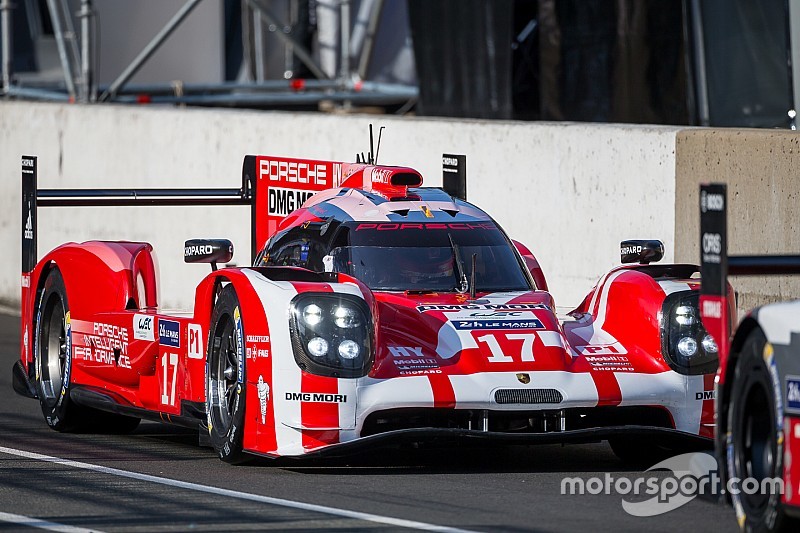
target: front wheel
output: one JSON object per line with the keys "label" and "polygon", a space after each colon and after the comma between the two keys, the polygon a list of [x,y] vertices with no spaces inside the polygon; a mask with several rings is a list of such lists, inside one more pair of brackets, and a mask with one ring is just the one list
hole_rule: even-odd
{"label": "front wheel", "polygon": [[244,328],[238,298],[233,286],[229,284],[222,290],[212,313],[207,357],[206,404],[210,441],[221,460],[233,464],[240,464],[247,461],[248,457],[243,451],[245,390]]}
{"label": "front wheel", "polygon": [[[728,411],[728,427],[730,431],[727,444],[728,473],[731,479],[737,478],[739,482],[731,493],[732,502],[743,530],[756,532],[797,531],[798,522],[785,515],[781,503],[781,493],[767,481],[781,477],[783,472],[783,444],[782,431],[778,428],[783,422],[777,419],[776,396],[781,393],[773,385],[770,370],[772,364],[773,348],[759,328],[750,333],[744,343],[733,373],[731,387],[731,404]],[[757,490],[751,490],[754,485],[752,479],[757,483]]]}

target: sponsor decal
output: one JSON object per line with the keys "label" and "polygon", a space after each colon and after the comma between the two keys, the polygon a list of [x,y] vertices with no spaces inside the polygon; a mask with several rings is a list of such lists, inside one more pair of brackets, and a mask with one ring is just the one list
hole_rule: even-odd
{"label": "sponsor decal", "polygon": [[159,343],[162,345],[180,348],[180,326],[179,322],[159,318],[158,323]]}
{"label": "sponsor decal", "polygon": [[[404,369],[399,371],[399,375],[404,375],[402,376],[411,375],[425,375],[442,374],[442,370],[438,368],[424,368],[422,369]],[[402,368],[398,366],[398,369]]]}
{"label": "sponsor decal", "polygon": [[28,202],[28,211],[27,218],[24,229],[24,239],[29,240],[33,240],[33,228],[32,217],[31,202]]}
{"label": "sponsor decal", "polygon": [[188,357],[192,359],[201,359],[204,357],[203,340],[202,329],[200,325],[196,324],[188,324]]}
{"label": "sponsor decal", "polygon": [[783,398],[781,393],[780,380],[778,373],[774,356],[774,349],[771,343],[767,342],[764,347],[762,357],[768,369],[770,376],[775,400],[776,420],[776,427],[778,431],[779,440],[783,438]]}
{"label": "sponsor decal", "polygon": [[715,301],[703,300],[702,305],[702,311],[701,316],[709,318],[722,318],[722,303],[719,301]]}
{"label": "sponsor decal", "polygon": [[65,315],[65,343],[66,341],[65,356],[64,375],[61,394],[61,398],[59,398],[59,404],[60,404],[70,383],[71,362],[72,348],[71,325],[71,316],[68,310]]}
{"label": "sponsor decal", "polygon": [[[628,352],[619,342],[611,344],[576,346],[576,349],[579,354],[588,356],[615,355],[625,354]],[[618,359],[627,361],[627,358],[616,358]]]}
{"label": "sponsor decal", "polygon": [[482,310],[499,311],[504,310],[511,311],[509,310],[520,311],[525,310],[548,309],[547,305],[541,304],[455,304],[451,305],[447,304],[439,304],[437,305],[421,305],[416,308],[419,313],[434,311],[456,311],[471,310],[478,311]]}
{"label": "sponsor decal", "polygon": [[263,376],[259,375],[257,386],[257,391],[260,404],[261,423],[264,424],[266,423],[267,406],[269,398],[270,388],[268,384],[263,380]]}
{"label": "sponsor decal", "polygon": [[302,393],[298,392],[286,392],[285,397],[286,401],[316,402],[317,403],[347,403],[347,395],[340,394],[320,393],[310,393],[306,392]]}
{"label": "sponsor decal", "polygon": [[128,351],[128,344],[129,340],[127,328],[115,325],[95,322],[92,327],[92,334],[83,333],[83,346],[74,346],[75,357],[85,361],[131,369]]}
{"label": "sponsor decal", "polygon": [[235,306],[233,314],[236,332],[237,366],[238,364],[237,379],[239,384],[243,384],[244,370],[244,365],[245,353],[243,343],[244,345],[244,337],[240,311],[238,306]]}
{"label": "sponsor decal", "polygon": [[24,288],[29,288],[30,286],[30,275],[28,274],[22,274],[21,279],[21,287]]}
{"label": "sponsor decal", "polygon": [[26,324],[26,326],[24,331],[23,342],[24,348],[26,353],[28,352],[29,348],[29,332]]}
{"label": "sponsor decal", "polygon": [[490,222],[475,222],[471,223],[363,223],[358,225],[355,229],[355,231],[371,230],[382,231],[424,230],[476,230],[480,229],[485,230],[497,230],[496,226]]}
{"label": "sponsor decal", "polygon": [[[590,364],[593,371],[633,372],[634,370],[633,365],[625,355],[592,355],[586,354],[585,360]],[[582,347],[586,349],[591,347]],[[626,353],[624,350],[622,353]]]}
{"label": "sponsor decal", "polygon": [[248,335],[246,337],[246,342],[251,343],[269,343],[270,341],[270,336]]}
{"label": "sponsor decal", "polygon": [[636,245],[634,246],[623,246],[620,250],[622,255],[636,254],[637,255],[643,251],[644,247],[640,245]]}
{"label": "sponsor decal", "polygon": [[724,196],[720,194],[707,193],[704,189],[701,193],[700,202],[701,212],[714,211],[723,211],[724,207]]}
{"label": "sponsor decal", "polygon": [[315,193],[312,191],[307,191],[275,187],[268,188],[268,215],[273,216],[285,216],[302,206],[305,201]]}
{"label": "sponsor decal", "polygon": [[154,324],[155,318],[153,315],[135,314],[133,318],[133,335],[135,339],[151,341],[155,341],[155,329]]}
{"label": "sponsor decal", "polygon": [[800,376],[786,376],[786,408],[787,412],[800,413]]}
{"label": "sponsor decal", "polygon": [[423,358],[423,349],[420,347],[410,347],[392,346],[387,347],[391,353],[395,358],[410,357],[416,357]]}
{"label": "sponsor decal", "polygon": [[430,370],[439,368],[439,363],[436,358],[428,357],[423,354],[423,348],[417,347],[388,346],[388,348],[393,358],[396,367],[401,375],[410,375],[434,373],[442,373],[440,372],[430,372]]}
{"label": "sponsor decal", "polygon": [[722,248],[722,241],[720,233],[703,233],[702,238],[702,249],[703,251],[702,260],[707,263],[720,263],[721,261],[720,255]]}
{"label": "sponsor decal", "polygon": [[539,319],[534,318],[530,319],[498,320],[454,320],[452,323],[456,330],[502,330],[525,329],[545,329],[542,323]]}
{"label": "sponsor decal", "polygon": [[246,348],[246,358],[249,360],[255,360],[261,358],[269,358],[269,350],[267,349],[259,348],[254,345],[247,345]]}
{"label": "sponsor decal", "polygon": [[190,246],[185,246],[184,251],[184,257],[198,256],[209,255],[213,253],[213,246],[209,245],[192,245]]}
{"label": "sponsor decal", "polygon": [[266,159],[260,159],[259,164],[259,179],[268,178],[271,182],[300,183],[311,183],[323,186],[327,186],[327,165],[313,162],[283,161],[274,161]]}
{"label": "sponsor decal", "polygon": [[695,392],[695,400],[699,401],[708,400],[714,400],[716,396],[714,390],[706,390],[708,391]]}
{"label": "sponsor decal", "polygon": [[34,161],[35,160],[31,159],[22,158],[22,164],[21,162],[22,167],[30,167],[30,168],[34,167]]}
{"label": "sponsor decal", "polygon": [[376,183],[387,184],[390,182],[390,177],[392,173],[391,169],[379,168],[374,168],[371,173],[371,179],[372,183]]}

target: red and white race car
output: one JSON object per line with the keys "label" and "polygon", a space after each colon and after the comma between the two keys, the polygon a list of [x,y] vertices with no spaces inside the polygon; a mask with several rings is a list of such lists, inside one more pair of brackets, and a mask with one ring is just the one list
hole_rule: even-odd
{"label": "red and white race car", "polygon": [[[39,190],[36,185],[37,158],[23,157],[23,246],[21,359],[12,368],[16,391],[39,399],[47,423],[58,431],[89,425],[100,431],[133,429],[141,417],[200,428],[223,460],[238,463],[253,455],[274,457],[347,452],[361,445],[442,438],[492,439],[503,442],[584,442],[608,439],[617,455],[626,459],[646,458],[669,447],[710,445],[713,434],[713,381],[718,349],[699,321],[697,265],[652,265],[664,255],[659,241],[624,241],[621,248],[623,265],[604,275],[575,310],[559,319],[542,270],[528,248],[508,238],[498,224],[480,209],[437,188],[422,188],[422,175],[410,168],[246,155],[240,190]],[[215,269],[232,258],[232,243],[221,240],[188,240],[184,252],[186,262],[211,262],[212,270],[197,287],[194,309],[183,313],[160,312],[154,250],[148,243],[95,241],[62,245],[36,260],[36,205],[177,205],[184,203],[251,205],[254,266]]]}

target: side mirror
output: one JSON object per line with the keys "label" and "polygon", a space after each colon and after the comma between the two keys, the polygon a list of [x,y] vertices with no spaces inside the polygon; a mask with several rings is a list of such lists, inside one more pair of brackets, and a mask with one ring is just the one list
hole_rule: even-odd
{"label": "side mirror", "polygon": [[213,271],[217,270],[217,263],[227,263],[233,258],[233,244],[228,239],[192,239],[185,241],[184,254],[184,263],[210,263]]}
{"label": "side mirror", "polygon": [[662,242],[658,240],[625,240],[620,243],[621,264],[633,263],[648,264],[652,262],[657,262],[663,258],[664,252],[664,246]]}

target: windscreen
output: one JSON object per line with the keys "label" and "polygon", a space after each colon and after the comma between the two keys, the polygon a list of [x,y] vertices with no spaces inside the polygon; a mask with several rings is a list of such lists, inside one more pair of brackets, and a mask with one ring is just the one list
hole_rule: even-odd
{"label": "windscreen", "polygon": [[530,285],[508,240],[495,224],[489,221],[469,223],[348,223],[342,229],[344,235],[336,240],[343,245],[334,248],[330,254],[328,269],[346,273],[360,279],[372,290],[403,291],[467,292],[473,278],[473,260],[475,291],[530,290]]}

